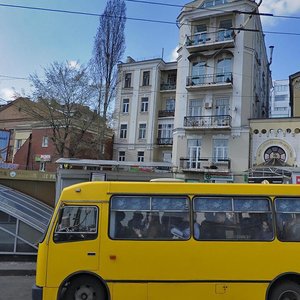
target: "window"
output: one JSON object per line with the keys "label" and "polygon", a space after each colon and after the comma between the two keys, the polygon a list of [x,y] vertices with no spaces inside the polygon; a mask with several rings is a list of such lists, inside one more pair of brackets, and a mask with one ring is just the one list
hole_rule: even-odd
{"label": "window", "polygon": [[125,79],[124,88],[129,88],[131,87],[131,83],[132,75],[131,73],[125,73]]}
{"label": "window", "polygon": [[202,3],[201,8],[207,8],[220,5],[228,3],[228,0],[205,0],[203,4]]}
{"label": "window", "polygon": [[139,162],[144,162],[144,152],[142,151],[138,151],[138,155],[137,160]]}
{"label": "window", "polygon": [[274,101],[278,102],[276,101],[288,101],[288,96],[286,95],[275,95],[274,100]]}
{"label": "window", "polygon": [[47,136],[43,136],[42,141],[42,147],[48,147],[48,137]]}
{"label": "window", "polygon": [[127,137],[127,124],[121,124],[120,131],[120,138],[126,139]]}
{"label": "window", "polygon": [[142,97],[141,100],[141,112],[148,112],[148,97]]}
{"label": "window", "polygon": [[166,102],[166,110],[169,111],[173,111],[171,112],[175,111],[175,99],[167,99]]}
{"label": "window", "polygon": [[142,85],[145,86],[149,86],[150,82],[150,71],[145,71],[143,72],[143,76]]}
{"label": "window", "polygon": [[17,139],[16,142],[16,150],[19,150],[21,148],[22,144],[22,139]]}
{"label": "window", "polygon": [[204,61],[198,61],[200,62],[196,62],[192,63],[192,79],[191,84],[193,85],[197,85],[204,84],[205,77],[206,71],[206,62]]}
{"label": "window", "polygon": [[272,240],[274,236],[274,232],[272,224],[272,217],[271,204],[269,198],[249,197],[195,197],[193,202],[194,220],[194,233],[195,239],[200,240],[264,240],[268,241]]}
{"label": "window", "polygon": [[218,60],[217,64],[216,81],[216,82],[220,83],[221,82],[232,82],[232,59],[230,58],[223,58],[219,60]]}
{"label": "window", "polygon": [[189,116],[193,116],[198,117],[202,115],[202,111],[203,101],[198,99],[192,99],[194,100],[190,100],[189,105]]}
{"label": "window", "polygon": [[96,239],[97,235],[98,213],[98,208],[94,206],[66,206],[61,209],[58,224],[57,224],[54,235],[54,242],[66,242],[88,240]]}
{"label": "window", "polygon": [[218,34],[218,41],[225,41],[233,38],[233,30],[231,29],[232,27],[232,20],[228,19],[229,20],[223,20],[220,22],[219,29],[220,27]]}
{"label": "window", "polygon": [[118,161],[125,161],[125,151],[119,151]]}
{"label": "window", "polygon": [[40,162],[39,171],[44,172],[46,171],[46,162]]}
{"label": "window", "polygon": [[129,111],[129,99],[127,98],[125,99],[123,99],[122,108],[122,112],[124,113],[128,113]]}
{"label": "window", "polygon": [[172,138],[173,136],[173,124],[159,124],[158,127],[158,137],[161,138]]}
{"label": "window", "polygon": [[188,142],[188,152],[189,158],[188,167],[194,169],[199,169],[201,165],[200,157],[201,155],[201,140],[199,139],[189,139]]}
{"label": "window", "polygon": [[139,139],[145,139],[146,137],[146,124],[139,124]]}
{"label": "window", "polygon": [[173,196],[113,196],[111,200],[110,213],[110,237],[116,239],[128,239],[151,240],[164,240],[189,239],[190,235],[189,204],[187,197]]}
{"label": "window", "polygon": [[285,150],[278,146],[271,146],[266,150],[264,154],[264,158],[265,162],[270,164],[271,165],[276,166],[284,164],[286,160],[287,156]]}
{"label": "window", "polygon": [[199,24],[194,27],[194,44],[198,44],[205,43],[207,39],[207,25],[205,24]]}
{"label": "window", "polygon": [[177,75],[175,74],[168,74],[167,79],[167,83],[170,85],[176,85],[176,81]]}
{"label": "window", "polygon": [[215,162],[221,161],[223,159],[227,159],[228,157],[228,140],[226,139],[217,139],[213,140],[213,157]]}
{"label": "window", "polygon": [[276,222],[277,226],[278,238],[282,241],[300,241],[300,198],[276,198],[275,200]]}

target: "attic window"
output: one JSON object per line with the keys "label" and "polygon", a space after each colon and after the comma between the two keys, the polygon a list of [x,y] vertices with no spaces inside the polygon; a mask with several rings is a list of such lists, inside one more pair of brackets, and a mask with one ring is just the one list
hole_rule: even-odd
{"label": "attic window", "polygon": [[201,8],[207,8],[220,5],[228,3],[228,0],[205,0],[201,6]]}

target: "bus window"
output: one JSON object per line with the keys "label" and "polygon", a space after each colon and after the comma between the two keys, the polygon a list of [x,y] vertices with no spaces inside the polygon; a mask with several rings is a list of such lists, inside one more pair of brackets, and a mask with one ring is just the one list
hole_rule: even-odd
{"label": "bus window", "polygon": [[114,239],[131,239],[154,240],[183,239],[190,239],[189,203],[189,199],[187,197],[165,196],[151,196],[147,197],[143,196],[113,196],[111,200],[110,215],[110,237]]}
{"label": "bus window", "polygon": [[232,197],[195,197],[193,202],[194,218],[194,237],[198,240],[272,240],[274,235],[272,225],[272,217],[270,200],[266,198]]}
{"label": "bus window", "polygon": [[95,239],[97,236],[98,212],[98,208],[94,206],[65,206],[61,208],[61,209],[57,226],[54,235],[54,241],[57,242],[87,240]]}
{"label": "bus window", "polygon": [[284,241],[300,241],[300,198],[276,198],[275,200],[276,222],[278,237],[279,240]]}

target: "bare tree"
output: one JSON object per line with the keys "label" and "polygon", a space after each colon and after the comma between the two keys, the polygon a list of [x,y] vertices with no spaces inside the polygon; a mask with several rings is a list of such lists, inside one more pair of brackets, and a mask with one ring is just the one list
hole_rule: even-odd
{"label": "bare tree", "polygon": [[90,87],[90,79],[86,70],[83,66],[73,65],[67,62],[63,63],[54,62],[50,67],[44,69],[44,78],[42,79],[36,74],[30,76],[34,89],[33,98],[35,101],[34,105],[30,102],[26,101],[26,112],[34,117],[35,120],[40,121],[52,129],[52,140],[56,148],[58,154],[62,157],[71,157],[77,154],[77,150],[81,150],[85,142],[85,136],[89,134],[89,140],[92,132],[97,133],[97,127],[100,120],[95,110],[91,110],[91,106],[94,102],[95,91]]}
{"label": "bare tree", "polygon": [[125,34],[124,34],[126,19],[126,8],[124,0],[108,0],[104,13],[100,17],[100,21],[94,43],[93,56],[90,62],[90,67],[94,85],[97,89],[98,97],[98,114],[102,116],[107,121],[108,112],[114,98],[117,82],[117,65],[124,53],[125,49]]}

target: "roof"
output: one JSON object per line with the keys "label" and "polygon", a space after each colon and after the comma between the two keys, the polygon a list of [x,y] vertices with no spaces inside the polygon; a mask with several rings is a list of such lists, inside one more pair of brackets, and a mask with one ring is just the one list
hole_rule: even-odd
{"label": "roof", "polygon": [[52,208],[48,206],[34,198],[12,189],[6,186],[0,185],[0,210],[20,220],[41,232],[45,231],[49,222],[53,212]]}

